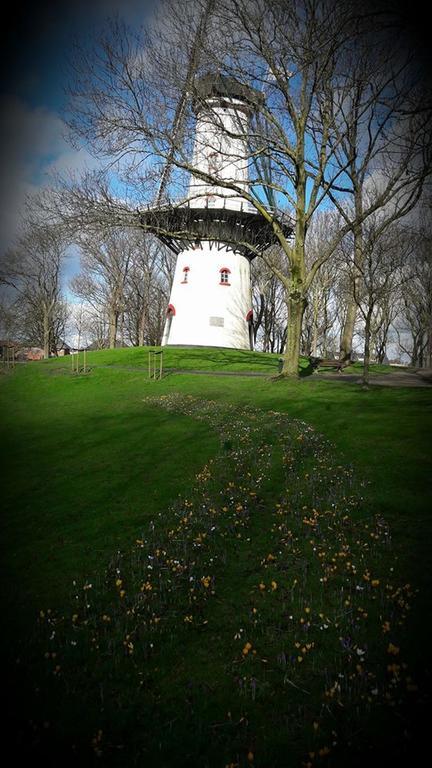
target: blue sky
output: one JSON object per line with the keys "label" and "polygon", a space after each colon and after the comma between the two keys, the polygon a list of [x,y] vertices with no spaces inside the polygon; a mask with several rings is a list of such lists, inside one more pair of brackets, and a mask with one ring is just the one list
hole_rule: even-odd
{"label": "blue sky", "polygon": [[[44,184],[51,170],[79,169],[95,161],[83,150],[79,152],[66,143],[62,112],[65,101],[65,90],[68,80],[68,64],[74,40],[84,46],[95,38],[107,19],[118,13],[131,24],[141,25],[155,0],[78,0],[73,2],[35,2],[30,6],[18,4],[2,33],[0,52],[0,150],[2,169],[0,176],[0,256],[12,243],[18,231],[25,204],[25,196]],[[67,269],[72,273],[77,269],[72,259]]]}

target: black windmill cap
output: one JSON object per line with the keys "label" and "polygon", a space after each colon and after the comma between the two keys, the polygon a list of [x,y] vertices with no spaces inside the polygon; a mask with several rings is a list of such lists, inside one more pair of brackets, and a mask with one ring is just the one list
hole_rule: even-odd
{"label": "black windmill cap", "polygon": [[264,95],[256,89],[237,80],[237,79],[216,73],[209,73],[199,78],[195,79],[193,90],[193,102],[194,110],[197,111],[202,107],[205,100],[211,97],[220,97],[229,99],[233,99],[244,102],[254,109],[257,109],[263,105],[265,101]]}

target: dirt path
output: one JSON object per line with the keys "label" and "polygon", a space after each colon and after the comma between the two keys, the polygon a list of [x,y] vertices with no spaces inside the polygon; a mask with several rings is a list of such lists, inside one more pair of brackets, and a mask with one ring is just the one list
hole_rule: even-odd
{"label": "dirt path", "polygon": [[[408,372],[404,371],[381,374],[371,373],[369,381],[371,386],[422,388],[432,387],[432,369],[425,369],[420,371]],[[276,375],[276,372],[252,371],[235,371],[165,368],[163,374],[168,375],[173,374],[186,375],[190,374],[197,375],[243,377],[261,377],[268,378],[272,375]],[[362,381],[362,375],[336,373],[315,373],[309,376],[300,377],[300,381],[325,380],[323,381],[340,382],[361,385]],[[119,369],[140,372],[148,376],[147,369],[143,366],[99,365],[89,365],[89,368]]]}
{"label": "dirt path", "polygon": [[[423,388],[432,386],[432,372],[413,373],[401,372],[382,374],[370,374],[370,386],[401,387],[416,387]],[[182,374],[190,374],[224,376],[269,377],[268,373],[264,372],[212,371],[202,370],[170,369],[165,373]],[[350,383],[360,385],[362,382],[362,375],[327,373],[315,373],[313,375],[301,378],[300,381],[322,380],[326,381]]]}
{"label": "dirt path", "polygon": [[[432,373],[426,376],[426,372],[420,374],[416,372],[410,373],[400,371],[384,374],[370,374],[369,382],[371,386],[402,387],[432,387]],[[314,377],[328,381],[341,381],[356,384],[362,384],[362,376],[350,374],[314,374]]]}

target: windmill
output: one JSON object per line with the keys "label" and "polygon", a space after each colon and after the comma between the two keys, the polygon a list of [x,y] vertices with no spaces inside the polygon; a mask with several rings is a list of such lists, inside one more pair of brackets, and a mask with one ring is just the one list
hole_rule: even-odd
{"label": "windmill", "polygon": [[[162,174],[155,203],[140,213],[143,228],[152,232],[177,255],[162,345],[210,346],[243,349],[253,348],[253,320],[250,273],[250,263],[255,256],[277,241],[270,222],[240,193],[249,191],[248,169],[251,152],[248,137],[250,118],[263,107],[264,97],[260,91],[233,78],[212,72],[198,78],[199,50],[215,0],[209,0],[197,29],[185,81],[173,121],[172,134],[172,147]],[[175,145],[183,127],[188,101],[191,95],[196,121],[191,175],[187,202],[180,202],[176,205],[166,204],[164,197],[175,159]],[[260,178],[270,179],[263,187],[269,207],[275,208],[268,167],[264,158],[254,160],[258,165]],[[291,224],[285,223],[281,227],[287,236],[292,232]]]}

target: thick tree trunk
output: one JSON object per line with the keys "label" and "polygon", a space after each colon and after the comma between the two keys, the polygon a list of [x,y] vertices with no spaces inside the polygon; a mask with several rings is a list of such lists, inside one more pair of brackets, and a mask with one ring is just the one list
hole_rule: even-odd
{"label": "thick tree trunk", "polygon": [[304,161],[304,143],[302,139],[298,145],[298,155],[301,160],[298,170],[297,198],[294,246],[291,252],[290,265],[290,275],[288,280],[284,281],[288,316],[287,321],[287,338],[282,370],[282,376],[299,377],[299,363],[303,317],[307,305],[305,279],[305,249],[306,227],[305,215],[306,201],[306,175]]}
{"label": "thick tree trunk", "polygon": [[269,352],[270,350],[270,335],[268,319],[267,317],[264,330],[263,349],[264,352]]}
{"label": "thick tree trunk", "polygon": [[138,330],[138,346],[140,347],[144,346],[144,332],[145,322],[144,313],[142,313],[139,323]]}
{"label": "thick tree trunk", "polygon": [[292,291],[288,294],[287,303],[288,310],[287,339],[286,348],[283,363],[282,372],[282,376],[298,377],[299,373],[299,367],[300,345],[303,316],[306,305],[306,300],[300,293]]}
{"label": "thick tree trunk", "polygon": [[109,348],[112,349],[116,347],[117,330],[118,322],[118,313],[112,309],[109,313]]}
{"label": "thick tree trunk", "polygon": [[345,322],[342,330],[340,344],[340,359],[352,354],[353,339],[357,313],[357,306],[354,299],[352,296],[349,300]]}
{"label": "thick tree trunk", "polygon": [[363,375],[362,379],[363,381],[363,385],[366,389],[369,384],[369,377],[370,355],[371,322],[372,313],[372,309],[369,309],[365,320],[365,335],[364,352]]}
{"label": "thick tree trunk", "polygon": [[413,347],[410,358],[410,366],[414,367],[417,366],[418,362],[418,338],[417,334],[412,333],[413,341]]}

